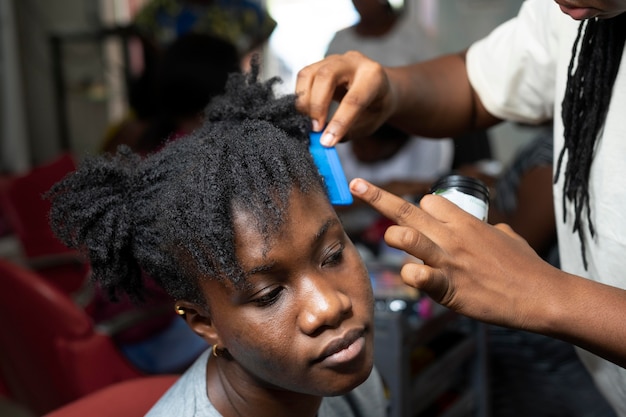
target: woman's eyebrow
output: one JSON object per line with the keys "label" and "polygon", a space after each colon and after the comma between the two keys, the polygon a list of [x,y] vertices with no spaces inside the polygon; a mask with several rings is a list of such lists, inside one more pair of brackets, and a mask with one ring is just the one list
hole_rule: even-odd
{"label": "woman's eyebrow", "polygon": [[311,242],[312,245],[316,244],[328,231],[331,227],[340,224],[339,220],[335,217],[327,219],[327,220],[320,228],[316,234],[314,236]]}
{"label": "woman's eyebrow", "polygon": [[260,273],[271,271],[274,267],[276,263],[275,261],[271,261],[266,264],[259,265],[254,267],[249,270],[244,272],[244,275],[247,277]]}

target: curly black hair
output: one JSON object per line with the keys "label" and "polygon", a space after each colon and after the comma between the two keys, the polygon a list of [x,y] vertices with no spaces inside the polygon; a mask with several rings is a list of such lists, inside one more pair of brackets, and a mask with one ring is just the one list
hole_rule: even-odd
{"label": "curly black hair", "polygon": [[47,194],[51,201],[50,223],[55,233],[65,244],[86,254],[91,264],[93,278],[114,297],[121,292],[140,300],[143,288],[141,273],[146,272],[175,299],[183,299],[199,303],[205,302],[197,285],[201,279],[229,280],[237,286],[245,282],[236,256],[232,214],[243,209],[254,218],[252,226],[265,236],[270,236],[283,223],[290,193],[294,190],[325,193],[323,181],[308,151],[310,119],[296,111],[294,95],[275,96],[273,86],[281,80],[276,77],[264,82],[259,81],[259,64],[255,61],[249,74],[230,74],[224,94],[215,98],[206,108],[204,125],[187,136],[171,142],[161,150],[143,158],[122,146],[115,155],[104,155],[86,158],[76,171],[55,185]]}

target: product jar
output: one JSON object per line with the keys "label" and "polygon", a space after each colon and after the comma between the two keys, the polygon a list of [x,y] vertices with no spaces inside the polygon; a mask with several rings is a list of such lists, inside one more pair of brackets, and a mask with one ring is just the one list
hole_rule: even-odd
{"label": "product jar", "polygon": [[489,189],[483,182],[478,179],[461,175],[453,174],[441,178],[434,183],[430,190],[432,194],[440,195],[451,201],[461,208],[483,221],[487,220],[489,204]]}

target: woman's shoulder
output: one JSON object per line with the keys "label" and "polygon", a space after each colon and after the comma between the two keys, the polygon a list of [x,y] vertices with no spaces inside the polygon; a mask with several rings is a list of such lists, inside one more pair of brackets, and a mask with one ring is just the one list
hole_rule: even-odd
{"label": "woman's shoulder", "polygon": [[180,378],[159,400],[146,415],[146,417],[167,417],[175,415],[178,417],[222,417],[214,408],[208,399],[206,392],[206,364],[209,359],[210,348],[202,354],[187,370]]}

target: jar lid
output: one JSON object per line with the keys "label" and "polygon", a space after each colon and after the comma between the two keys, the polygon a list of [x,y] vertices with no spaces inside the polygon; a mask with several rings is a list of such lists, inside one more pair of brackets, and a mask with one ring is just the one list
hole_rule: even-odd
{"label": "jar lid", "polygon": [[437,194],[448,189],[454,188],[463,192],[488,201],[489,197],[489,188],[479,179],[462,175],[454,174],[439,178],[432,186],[429,192]]}

